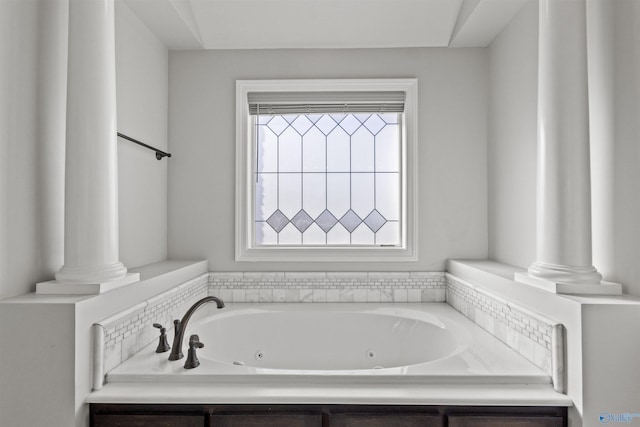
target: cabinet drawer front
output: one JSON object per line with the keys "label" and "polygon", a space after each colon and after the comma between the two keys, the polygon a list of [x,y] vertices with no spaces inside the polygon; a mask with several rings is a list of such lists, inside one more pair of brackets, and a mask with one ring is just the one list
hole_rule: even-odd
{"label": "cabinet drawer front", "polygon": [[563,417],[545,416],[536,417],[518,416],[489,416],[456,416],[452,415],[448,417],[448,426],[451,427],[564,427]]}
{"label": "cabinet drawer front", "polygon": [[331,419],[331,427],[439,427],[443,426],[442,419],[439,415],[415,414],[346,414],[332,414]]}
{"label": "cabinet drawer front", "polygon": [[157,427],[206,427],[205,415],[165,415],[155,414],[151,415],[119,414],[102,414],[94,416],[95,427],[146,427],[150,426]]}
{"label": "cabinet drawer front", "polygon": [[322,414],[283,414],[271,413],[269,414],[235,414],[213,415],[211,426],[214,427],[322,427]]}

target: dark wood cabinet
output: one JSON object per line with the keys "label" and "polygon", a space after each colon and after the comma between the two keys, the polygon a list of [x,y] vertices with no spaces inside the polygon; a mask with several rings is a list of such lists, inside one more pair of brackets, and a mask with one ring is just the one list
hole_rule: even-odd
{"label": "dark wood cabinet", "polygon": [[396,405],[151,405],[129,404],[90,404],[90,427],[307,427],[507,427],[567,427],[567,407],[483,407]]}
{"label": "dark wood cabinet", "polygon": [[340,414],[331,414],[330,427],[443,427],[442,416],[438,415],[410,414],[394,413],[383,414],[377,413],[365,414],[355,413],[357,414],[342,413]]}
{"label": "dark wood cabinet", "polygon": [[214,427],[305,427],[322,427],[322,414],[292,414],[270,413],[268,414],[237,414],[215,415],[211,416],[211,426]]}
{"label": "dark wood cabinet", "polygon": [[451,427],[562,427],[566,425],[564,418],[557,416],[512,416],[490,415],[480,416],[466,415],[454,416],[448,416],[448,426]]}
{"label": "dark wood cabinet", "polygon": [[180,415],[158,414],[154,415],[146,414],[102,414],[95,419],[92,425],[96,427],[146,427],[150,426],[157,427],[208,427],[206,420],[205,415]]}

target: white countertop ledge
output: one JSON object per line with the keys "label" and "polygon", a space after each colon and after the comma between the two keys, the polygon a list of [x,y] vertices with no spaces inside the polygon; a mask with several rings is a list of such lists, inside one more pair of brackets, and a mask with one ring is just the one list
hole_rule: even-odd
{"label": "white countertop ledge", "polygon": [[352,404],[375,405],[443,405],[520,406],[555,406],[568,407],[573,405],[571,401],[566,395],[556,392],[549,384],[497,384],[493,385],[481,384],[474,385],[464,384],[434,384],[422,385],[410,384],[399,386],[369,385],[365,387],[351,386],[316,385],[305,387],[298,384],[293,386],[284,384],[265,386],[260,386],[241,384],[194,384],[156,383],[151,384],[131,383],[121,383],[107,384],[100,390],[92,393],[87,397],[86,403],[151,404]]}

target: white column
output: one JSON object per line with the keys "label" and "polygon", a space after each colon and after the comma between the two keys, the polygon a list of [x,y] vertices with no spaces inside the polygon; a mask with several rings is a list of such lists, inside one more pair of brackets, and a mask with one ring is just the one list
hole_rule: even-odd
{"label": "white column", "polygon": [[55,281],[37,284],[37,293],[55,293],[88,294],[100,293],[139,280],[138,274],[127,274],[127,270],[119,260],[118,237],[117,157],[116,134],[115,40],[114,5],[113,0],[69,0],[69,34],[66,135],[65,196],[65,233],[64,266],[57,272]]}
{"label": "white column", "polygon": [[602,277],[592,265],[590,163],[587,65],[586,0],[540,0],[539,23],[537,200],[537,259],[528,270],[528,275],[518,275],[517,279],[558,293],[590,293],[603,294],[620,293],[620,285],[602,282]]}

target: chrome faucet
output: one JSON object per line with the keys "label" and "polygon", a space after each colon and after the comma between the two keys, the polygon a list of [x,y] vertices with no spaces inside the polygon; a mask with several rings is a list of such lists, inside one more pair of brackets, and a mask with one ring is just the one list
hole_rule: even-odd
{"label": "chrome faucet", "polygon": [[169,356],[169,361],[178,360],[184,357],[182,350],[183,339],[186,328],[190,318],[197,309],[208,302],[216,302],[218,310],[226,306],[220,298],[213,296],[209,296],[204,298],[203,298],[192,305],[185,314],[181,320],[174,320],[174,330],[175,332],[171,352]]}

